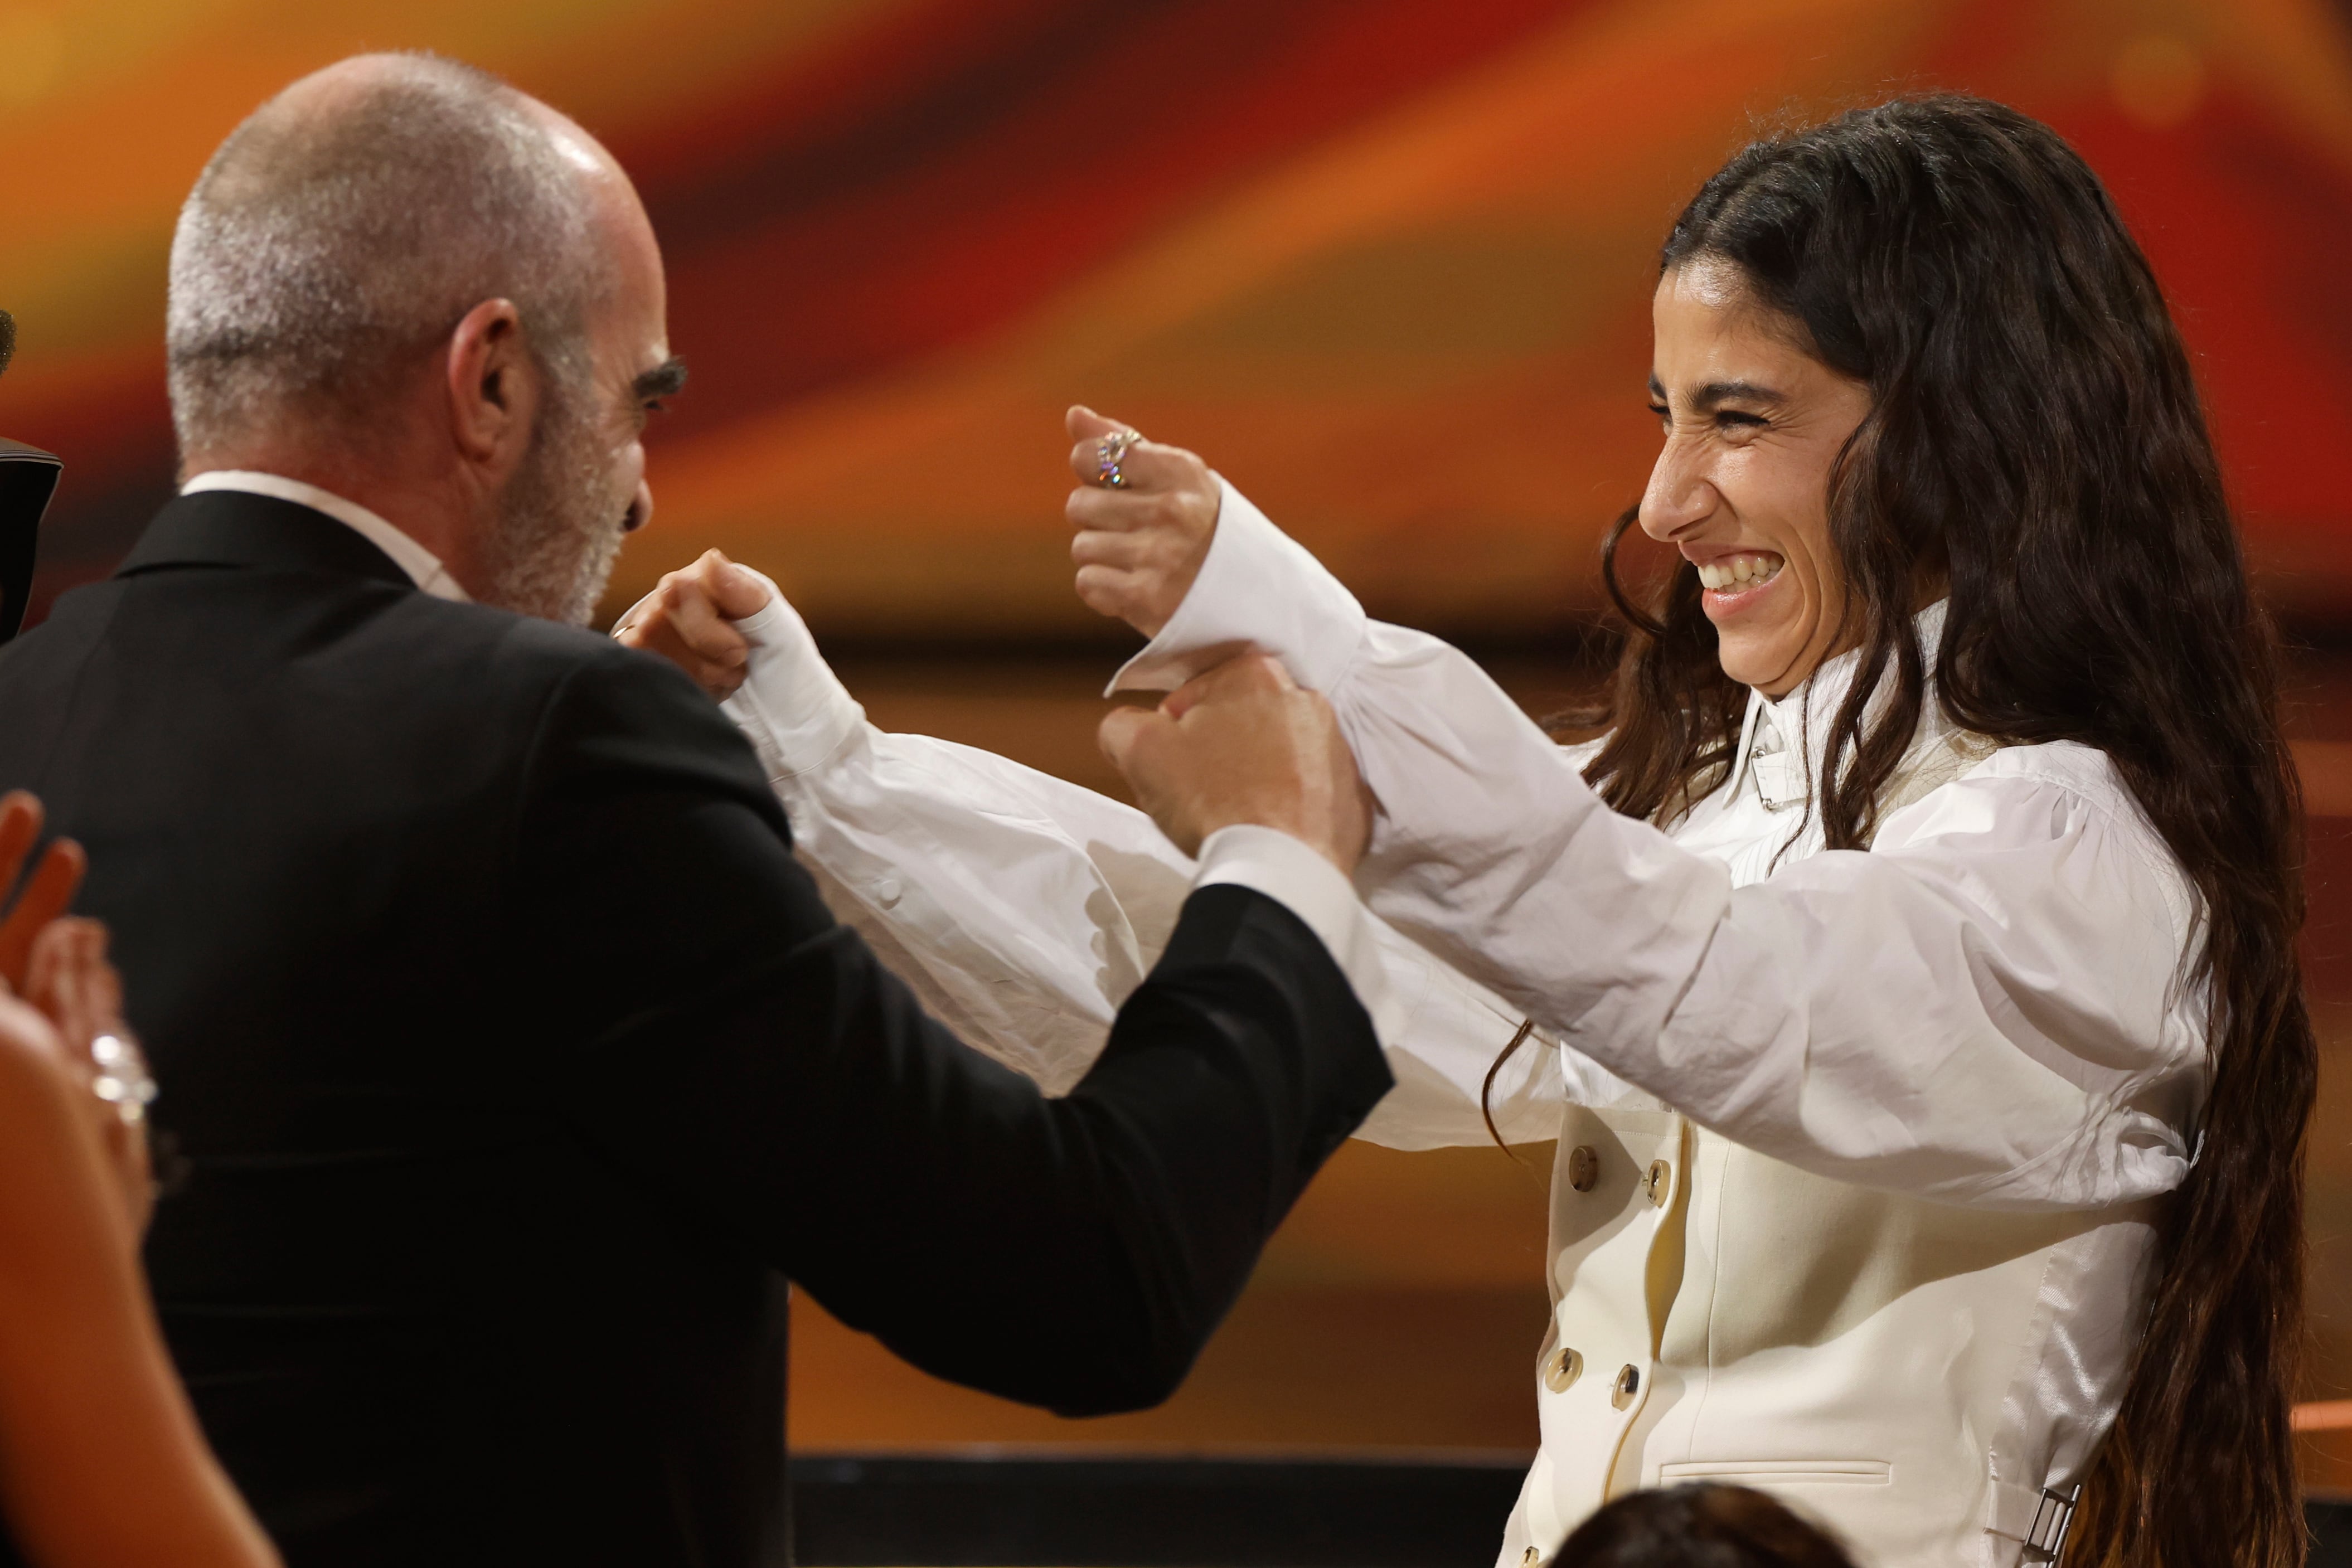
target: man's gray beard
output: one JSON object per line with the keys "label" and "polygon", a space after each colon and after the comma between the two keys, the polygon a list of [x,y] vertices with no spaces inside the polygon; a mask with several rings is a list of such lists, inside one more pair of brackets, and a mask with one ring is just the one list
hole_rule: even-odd
{"label": "man's gray beard", "polygon": [[599,456],[596,433],[583,400],[551,378],[549,400],[542,409],[529,452],[502,499],[499,521],[484,549],[488,601],[513,612],[577,625],[589,624],[620,550],[630,497],[614,494],[616,486]]}

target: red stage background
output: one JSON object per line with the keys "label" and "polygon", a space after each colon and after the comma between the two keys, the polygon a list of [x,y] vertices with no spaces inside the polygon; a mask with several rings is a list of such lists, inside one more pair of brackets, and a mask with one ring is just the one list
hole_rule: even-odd
{"label": "red stage background", "polygon": [[492,8],[445,0],[117,0],[0,13],[0,166],[7,170],[0,286],[23,329],[20,367],[0,384],[0,428],[68,456],[45,583],[104,571],[166,488],[172,459],[160,373],[161,287],[173,208],[211,146],[258,99],[296,74],[360,47],[433,47],[496,68],[582,118],[637,174],[670,257],[675,342],[695,374],[654,455],[661,525],[630,550],[617,593],[715,542],[776,570],[823,631],[1033,638],[1088,629],[1062,579],[1058,411],[1083,399],[1203,451],[1390,614],[1492,632],[1541,631],[1593,602],[1593,535],[1637,489],[1654,444],[1643,404],[1649,256],[1678,204],[1756,122],[1912,88],[1964,87],[2011,99],[2072,136],[2107,178],[2155,258],[2197,351],[2250,538],[2274,597],[2303,611],[2352,610],[2352,504],[2334,465],[2352,371],[2352,61],[2341,16],[2315,0],[2126,5],[2085,0],[1143,0],[1112,8],[1058,0],[516,0]]}

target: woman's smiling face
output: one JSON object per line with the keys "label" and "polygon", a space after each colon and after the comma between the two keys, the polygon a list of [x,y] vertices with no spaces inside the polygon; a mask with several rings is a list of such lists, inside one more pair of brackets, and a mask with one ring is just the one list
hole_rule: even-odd
{"label": "woman's smiling face", "polygon": [[1838,645],[1844,604],[1844,579],[1828,529],[1828,481],[1836,456],[1872,407],[1868,387],[1832,369],[1797,345],[1801,334],[1756,301],[1737,267],[1703,255],[1664,275],[1654,298],[1654,347],[1650,394],[1666,436],[1638,513],[1644,532],[1675,548],[1700,570],[1703,611],[1717,629],[1721,666],[1732,678],[1778,698],[1800,685]]}

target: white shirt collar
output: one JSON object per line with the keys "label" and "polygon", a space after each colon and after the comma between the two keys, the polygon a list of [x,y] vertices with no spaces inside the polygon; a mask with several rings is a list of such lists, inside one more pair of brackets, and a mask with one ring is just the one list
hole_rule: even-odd
{"label": "white shirt collar", "polygon": [[[1812,768],[1828,753],[1831,728],[1859,664],[1860,649],[1851,649],[1825,662],[1800,685],[1777,700],[1752,688],[1733,769],[1724,788],[1727,800],[1737,790],[1755,752],[1772,747],[1759,745],[1759,728],[1768,725],[1779,745],[1796,751],[1790,781],[1810,791]],[[1932,691],[1932,676],[1946,618],[1948,600],[1939,599],[1916,614],[1913,623],[1930,677],[1919,727],[1923,735],[1937,736],[1948,729]],[[1874,706],[1891,700],[1891,687],[1884,684],[1873,695]]]}
{"label": "white shirt collar", "polygon": [[308,483],[264,472],[243,470],[213,470],[194,476],[180,487],[181,496],[208,491],[235,491],[270,497],[310,507],[352,528],[394,560],[422,591],[434,597],[458,602],[469,602],[469,597],[436,555],[371,509]]}

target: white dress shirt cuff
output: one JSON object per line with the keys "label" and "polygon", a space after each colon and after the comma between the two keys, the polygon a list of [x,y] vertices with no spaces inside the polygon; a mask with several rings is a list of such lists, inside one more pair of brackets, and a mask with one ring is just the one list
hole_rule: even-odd
{"label": "white dress shirt cuff", "polygon": [[1315,933],[1340,967],[1384,1046],[1401,1037],[1402,1018],[1387,985],[1386,967],[1374,930],[1349,881],[1322,854],[1289,834],[1264,826],[1237,824],[1212,832],[1202,845],[1194,888],[1230,883],[1248,887],[1285,905]]}
{"label": "white dress shirt cuff", "polygon": [[805,623],[772,581],[755,572],[771,591],[767,604],[751,615],[732,622],[751,645],[745,682],[721,706],[754,745],[772,783],[814,771],[830,762],[864,721],[865,713],[823,659]]}
{"label": "white dress shirt cuff", "polygon": [[1310,553],[1278,529],[1261,511],[1220,476],[1222,506],[1207,555],[1187,596],[1161,632],[1114,676],[1108,690],[1172,690],[1253,645],[1280,659],[1301,687],[1329,694],[1352,663],[1363,639],[1367,616],[1358,601]]}

